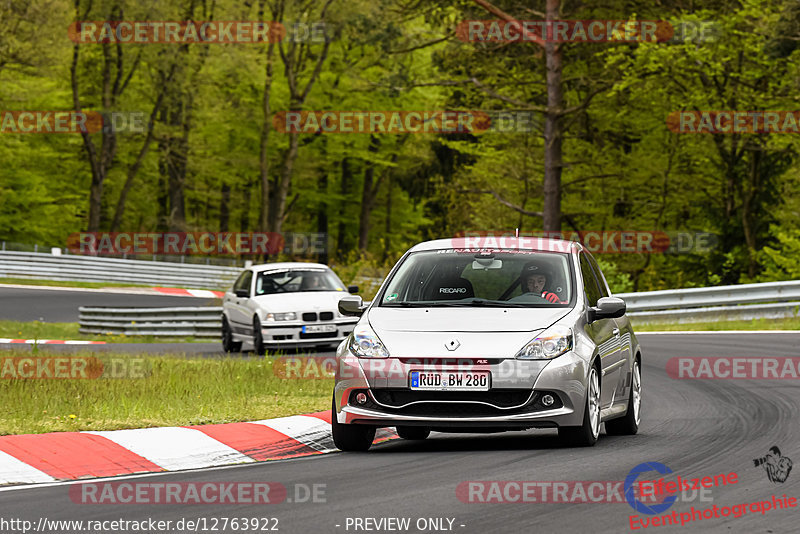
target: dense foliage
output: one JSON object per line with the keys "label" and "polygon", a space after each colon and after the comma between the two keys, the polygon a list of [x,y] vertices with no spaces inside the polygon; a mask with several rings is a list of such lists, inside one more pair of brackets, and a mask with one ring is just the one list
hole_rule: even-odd
{"label": "dense foliage", "polygon": [[[127,2],[123,0],[11,0],[0,3],[0,110],[87,110],[141,113],[145,129],[89,135],[0,133],[0,240],[63,247],[70,233],[81,231],[257,231],[328,233],[329,254],[320,259],[343,264],[387,265],[414,242],[471,231],[541,231],[545,140],[541,118],[549,102],[544,50],[534,43],[464,42],[455,31],[462,20],[497,18],[472,0],[296,0]],[[800,10],[794,0],[624,1],[561,1],[560,19],[669,20],[680,30],[669,42],[562,43],[563,137],[559,223],[563,231],[628,230],[717,234],[717,247],[707,252],[652,254],[601,254],[616,290],[641,290],[797,278],[799,200],[797,134],[677,134],[667,128],[666,116],[680,110],[795,110],[800,82]],[[531,131],[441,134],[285,133],[275,128],[274,115],[289,110],[442,110],[527,111],[533,118]],[[75,44],[67,34],[71,22],[106,20],[275,20],[289,30],[281,42],[221,44]],[[543,19],[545,1],[498,0],[493,4],[518,19]],[[324,36],[306,30],[324,22]]]}

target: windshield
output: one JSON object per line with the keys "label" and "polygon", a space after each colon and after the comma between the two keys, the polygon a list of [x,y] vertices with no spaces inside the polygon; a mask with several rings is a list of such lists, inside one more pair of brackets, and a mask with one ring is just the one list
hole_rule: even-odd
{"label": "windshield", "polygon": [[320,269],[316,270],[306,269],[287,270],[260,272],[256,280],[255,292],[256,296],[282,293],[324,291],[344,291],[343,284],[333,272]]}
{"label": "windshield", "polygon": [[439,250],[414,253],[408,256],[389,282],[381,297],[380,306],[410,306],[423,307],[458,306],[532,307],[568,307],[572,299],[573,289],[573,278],[568,255],[563,253],[535,252],[464,252],[453,250]]}

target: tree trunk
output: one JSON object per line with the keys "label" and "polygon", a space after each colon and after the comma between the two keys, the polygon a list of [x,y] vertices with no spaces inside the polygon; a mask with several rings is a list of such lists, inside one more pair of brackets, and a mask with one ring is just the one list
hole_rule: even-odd
{"label": "tree trunk", "polygon": [[230,210],[229,212],[230,194],[231,190],[229,185],[226,183],[222,183],[221,188],[219,216],[219,232],[229,232]]}
{"label": "tree trunk", "polygon": [[[166,224],[169,232],[184,231],[186,227],[185,220],[185,212],[184,189],[188,144],[188,133],[186,120],[180,96],[176,94],[165,110],[163,118],[168,127],[169,132],[160,140],[161,158],[159,167],[160,173],[165,179],[167,188],[168,208]],[[183,131],[180,137],[171,132],[180,127]]]}
{"label": "tree trunk", "polygon": [[324,169],[320,174],[318,181],[318,191],[325,195],[319,202],[317,210],[317,232],[324,235],[325,249],[318,254],[318,261],[324,264],[328,264],[328,244],[329,224],[327,211],[328,207],[326,199],[328,187],[328,177],[327,173]]}
{"label": "tree trunk", "polygon": [[270,101],[273,72],[274,46],[274,42],[270,42],[268,46],[264,88],[262,104],[263,116],[260,147],[260,180],[261,192],[259,229],[264,232],[269,231],[270,199],[269,162],[267,153],[268,145],[268,139],[271,127],[271,105]]}
{"label": "tree trunk", "polygon": [[349,159],[345,156],[341,161],[341,173],[340,192],[342,199],[340,206],[338,217],[339,221],[337,235],[337,256],[340,260],[344,258],[350,247],[346,225],[347,209],[349,203],[350,187],[352,179],[352,170],[350,166]]}
{"label": "tree trunk", "polygon": [[154,138],[154,125],[155,119],[162,105],[167,88],[172,82],[172,77],[177,65],[173,64],[166,79],[162,82],[161,87],[148,120],[146,136],[136,160],[128,169],[125,182],[119,196],[111,226],[111,232],[118,231],[121,224],[125,209],[126,201],[134,180],[140,169],[149,150]]}
{"label": "tree trunk", "polygon": [[241,232],[248,232],[250,229],[250,208],[251,204],[250,202],[251,194],[249,190],[249,184],[244,184],[241,190],[241,209],[239,227]]}
{"label": "tree trunk", "polygon": [[757,222],[756,221],[757,216],[753,207],[753,201],[758,194],[759,190],[760,157],[762,153],[758,150],[752,150],[749,173],[749,187],[742,194],[742,201],[741,220],[747,249],[748,259],[748,276],[751,280],[756,276],[758,269],[758,263],[756,255],[757,246],[756,229]]}
{"label": "tree trunk", "polygon": [[[368,244],[368,240],[370,223],[370,216],[377,190],[377,186],[373,188],[375,165],[372,161],[368,161],[364,174],[364,182],[362,192],[361,207],[359,221],[359,234],[358,247],[361,252],[366,252]],[[380,146],[380,142],[377,136],[371,135],[368,153],[374,154],[378,152]]]}
{"label": "tree trunk", "polygon": [[[544,135],[545,148],[544,157],[544,186],[543,231],[561,231],[561,205],[562,139],[562,127],[560,114],[563,108],[563,90],[561,82],[562,66],[562,53],[559,43],[549,41],[545,44],[546,70],[547,104],[548,109],[545,120]],[[547,0],[546,9],[546,18],[547,22],[559,19],[559,10],[560,0]]]}
{"label": "tree trunk", "polygon": [[290,133],[289,148],[285,156],[280,178],[275,195],[274,209],[271,214],[271,230],[278,233],[281,232],[286,208],[286,201],[291,183],[291,179],[294,163],[298,153],[299,139],[299,132]]}
{"label": "tree trunk", "polygon": [[392,226],[391,228],[392,210],[391,211],[392,203],[392,194],[393,182],[392,184],[391,173],[388,178],[386,198],[386,214],[384,238],[384,247],[382,260],[384,263],[388,260],[389,252],[391,248],[391,234]]}

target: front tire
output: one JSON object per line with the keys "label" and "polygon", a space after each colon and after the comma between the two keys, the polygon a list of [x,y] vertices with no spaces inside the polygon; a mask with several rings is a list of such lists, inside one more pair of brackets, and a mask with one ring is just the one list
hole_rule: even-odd
{"label": "front tire", "polygon": [[641,395],[642,391],[640,362],[636,358],[632,371],[631,384],[631,388],[627,410],[625,416],[605,423],[606,427],[606,433],[609,435],[633,435],[637,434],[641,416]]}
{"label": "front tire", "polygon": [[559,427],[559,437],[568,444],[574,446],[593,446],[598,440],[601,421],[600,420],[600,389],[598,373],[596,367],[592,365],[588,380],[588,385],[586,393],[586,399],[583,422],[582,426],[576,427]]}
{"label": "front tire", "polygon": [[335,402],[333,397],[331,413],[332,435],[335,446],[339,449],[346,452],[364,452],[368,450],[375,438],[376,428],[371,426],[344,424],[338,423]]}
{"label": "front tire", "polygon": [[430,430],[424,427],[406,426],[397,426],[396,429],[398,436],[404,439],[409,440],[425,440],[430,434]]}
{"label": "front tire", "polygon": [[234,341],[232,330],[226,317],[222,316],[222,342],[223,350],[228,353],[233,352],[241,352],[242,342]]}
{"label": "front tire", "polygon": [[263,338],[263,333],[261,327],[260,319],[256,316],[253,320],[253,342],[254,350],[257,355],[263,355],[266,353],[266,349]]}

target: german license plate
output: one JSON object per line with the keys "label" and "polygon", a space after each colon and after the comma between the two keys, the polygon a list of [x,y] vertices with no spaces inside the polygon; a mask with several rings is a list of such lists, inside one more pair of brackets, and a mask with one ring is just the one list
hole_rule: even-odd
{"label": "german license plate", "polygon": [[306,325],[302,327],[302,333],[336,333],[336,325]]}
{"label": "german license plate", "polygon": [[436,370],[434,371],[411,371],[409,379],[411,389],[418,390],[459,391],[487,391],[490,389],[491,373],[487,371],[444,371]]}

